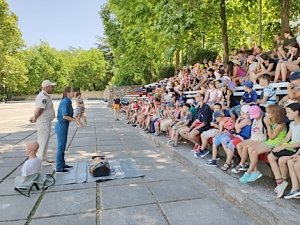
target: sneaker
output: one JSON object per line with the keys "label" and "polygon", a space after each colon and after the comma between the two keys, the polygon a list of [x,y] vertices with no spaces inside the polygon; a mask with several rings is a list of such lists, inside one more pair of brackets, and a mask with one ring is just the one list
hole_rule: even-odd
{"label": "sneaker", "polygon": [[73,168],[73,166],[65,165],[64,169],[67,170],[72,170]]}
{"label": "sneaker", "polygon": [[70,171],[65,169],[64,169],[60,171],[56,171],[56,174],[66,174],[70,173]]}
{"label": "sneaker", "polygon": [[[220,159],[220,157],[218,157],[217,156],[216,161],[219,161]],[[213,160],[212,159],[208,159],[207,162],[211,161],[210,162]]]}
{"label": "sneaker", "polygon": [[201,153],[200,157],[203,158],[209,154],[209,150],[205,149],[203,150],[202,151],[202,155]]}
{"label": "sneaker", "polygon": [[241,165],[241,168],[240,166],[239,171],[247,171],[249,167],[249,164],[247,163],[243,164],[245,165]]}
{"label": "sneaker", "polygon": [[172,146],[174,143],[174,141],[171,141],[167,143],[168,145]]}
{"label": "sneaker", "polygon": [[285,199],[289,199],[296,198],[299,196],[300,196],[300,189],[292,191],[291,191],[285,196],[284,197]]}
{"label": "sneaker", "polygon": [[208,166],[217,166],[216,160],[208,160],[205,165]]}
{"label": "sneaker", "polygon": [[261,172],[257,171],[258,172],[252,172],[250,176],[247,181],[248,182],[253,182],[262,177],[263,176]]}
{"label": "sneaker", "polygon": [[288,185],[288,182],[287,181],[283,181],[281,184],[277,185],[277,192],[278,190],[277,194],[277,198],[281,198],[283,196],[284,192]]}
{"label": "sneaker", "polygon": [[244,184],[246,184],[247,183],[249,178],[250,178],[251,174],[249,174],[246,172],[245,172],[242,177],[241,177],[239,181]]}
{"label": "sneaker", "polygon": [[231,172],[236,173],[236,174],[242,171],[247,171],[247,170],[249,167],[248,163],[246,163],[243,165],[239,164],[234,168],[231,170]]}
{"label": "sneaker", "polygon": [[200,158],[202,154],[202,151],[198,151],[194,153],[194,157],[196,158]]}

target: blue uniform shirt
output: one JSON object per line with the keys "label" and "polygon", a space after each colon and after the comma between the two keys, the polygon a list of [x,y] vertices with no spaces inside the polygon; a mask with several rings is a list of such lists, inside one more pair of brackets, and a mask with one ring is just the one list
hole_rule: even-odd
{"label": "blue uniform shirt", "polygon": [[249,92],[245,92],[243,96],[242,97],[243,102],[247,103],[256,102],[258,98],[258,96],[256,92],[257,91],[252,90],[252,91],[248,93]]}
{"label": "blue uniform shirt", "polygon": [[69,123],[70,121],[64,119],[63,116],[68,116],[73,117],[73,110],[72,103],[71,99],[66,97],[67,98],[62,99],[59,105],[58,110],[57,116],[57,120],[62,122]]}

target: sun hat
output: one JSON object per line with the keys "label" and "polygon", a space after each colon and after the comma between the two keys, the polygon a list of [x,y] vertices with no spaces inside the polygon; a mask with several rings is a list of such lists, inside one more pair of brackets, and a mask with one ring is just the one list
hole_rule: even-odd
{"label": "sun hat", "polygon": [[254,106],[250,106],[249,111],[250,119],[256,119],[260,116],[262,111],[260,107],[255,105]]}
{"label": "sun hat", "polygon": [[244,105],[241,107],[241,111],[244,113],[248,113],[250,108],[250,105]]}

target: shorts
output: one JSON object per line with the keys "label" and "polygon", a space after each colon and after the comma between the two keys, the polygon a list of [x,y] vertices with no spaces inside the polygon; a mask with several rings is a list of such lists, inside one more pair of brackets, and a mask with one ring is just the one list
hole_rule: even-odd
{"label": "shorts", "polygon": [[209,130],[210,127],[209,126],[206,126],[196,129],[199,133],[200,134],[205,131]]}
{"label": "shorts", "polygon": [[231,139],[229,135],[225,133],[222,133],[222,134],[215,136],[215,138],[213,140],[213,144],[217,145],[218,146],[222,144],[227,145],[228,145],[229,142],[230,144]]}
{"label": "shorts", "polygon": [[120,104],[113,104],[113,109],[118,110],[120,110]]}
{"label": "shorts", "polygon": [[210,129],[208,130],[203,132],[202,134],[203,138],[208,139],[214,137],[218,134],[218,129]]}
{"label": "shorts", "polygon": [[183,126],[179,126],[177,130],[176,128],[176,131],[175,131],[177,135],[180,135],[180,132],[186,128],[186,127],[184,124]]}
{"label": "shorts", "polygon": [[283,149],[285,150],[282,150],[278,152],[269,152],[272,153],[275,157],[279,158],[285,156],[291,156],[295,154],[295,153],[294,151]]}

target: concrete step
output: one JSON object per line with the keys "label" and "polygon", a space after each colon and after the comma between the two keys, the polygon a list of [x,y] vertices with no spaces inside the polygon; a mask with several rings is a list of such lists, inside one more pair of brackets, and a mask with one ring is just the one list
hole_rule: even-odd
{"label": "concrete step", "polygon": [[[278,199],[274,191],[275,185],[274,180],[269,177],[264,176],[256,182],[248,184],[240,184],[239,179],[240,175],[237,175],[230,172],[225,172],[218,168],[205,166],[206,161],[209,157],[205,159],[200,159],[194,158],[190,147],[186,144],[181,144],[175,148],[166,144],[167,140],[166,135],[156,136],[148,134],[141,130],[137,130],[140,135],[141,135],[146,139],[158,146],[171,157],[195,172],[200,179],[207,183],[210,187],[215,189],[226,198],[232,202],[238,207],[257,220],[259,224],[284,225],[299,224],[300,219],[299,208],[299,199],[286,200],[282,198]],[[290,190],[289,186],[286,190]],[[221,166],[224,163],[220,163]]]}

